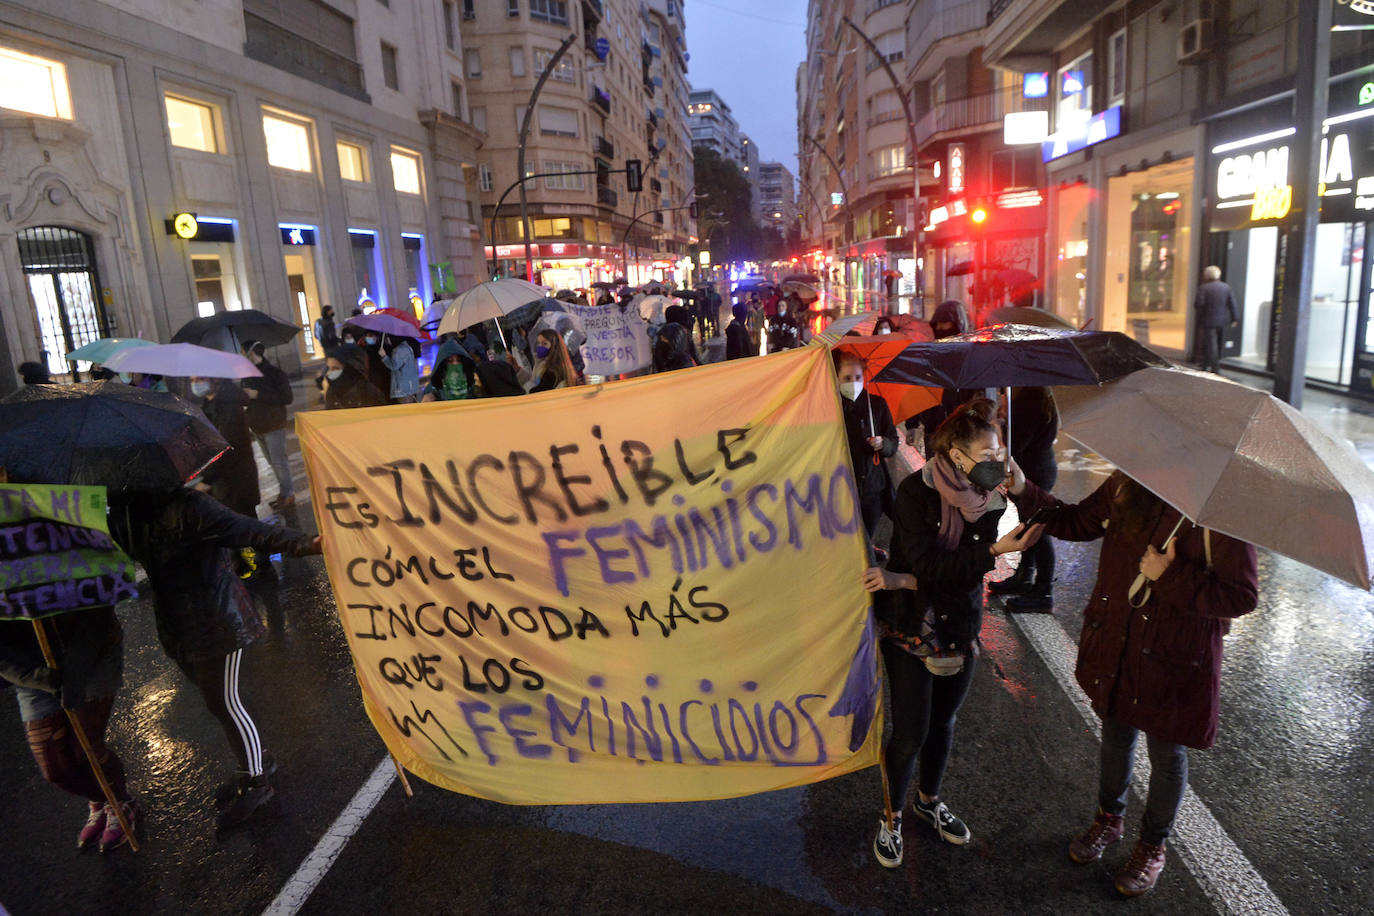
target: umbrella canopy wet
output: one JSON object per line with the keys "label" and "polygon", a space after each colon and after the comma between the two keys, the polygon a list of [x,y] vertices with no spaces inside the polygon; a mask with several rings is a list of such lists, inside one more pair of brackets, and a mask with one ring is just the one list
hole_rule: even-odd
{"label": "umbrella canopy wet", "polygon": [[1168,367],[1169,363],[1127,335],[1118,332],[1082,331],[1014,325],[996,325],[937,341],[912,343],[888,363],[878,380],[967,389],[971,388],[1101,384],[1147,367]]}
{"label": "umbrella canopy wet", "polygon": [[821,333],[814,336],[812,342],[832,346],[847,334],[854,332],[863,336],[871,335],[876,322],[883,314],[876,311],[867,311],[862,313],[840,317],[831,322]]}
{"label": "umbrella canopy wet", "polygon": [[66,354],[66,359],[73,361],[84,361],[103,365],[109,358],[125,349],[143,347],[154,346],[157,342],[138,338],[100,338],[84,345]]}
{"label": "umbrella canopy wet", "polygon": [[253,363],[239,354],[188,343],[172,343],[143,348],[129,349],[115,355],[105,364],[106,368],[120,372],[133,372],[181,377],[228,378],[260,377],[262,373]]}
{"label": "umbrella canopy wet", "polygon": [[380,311],[353,317],[345,321],[345,326],[392,336],[419,339],[424,335],[416,323],[409,322],[396,315]]}
{"label": "umbrella canopy wet", "polygon": [[957,262],[945,271],[945,276],[960,276],[973,274],[976,268],[973,261],[967,261]]}
{"label": "umbrella canopy wet", "polygon": [[171,490],[184,484],[229,447],[227,443],[196,406],[171,394],[141,389],[114,380],[67,385],[28,386],[0,401],[0,462],[12,480],[20,482],[107,486],[111,491]]}
{"label": "umbrella canopy wet", "polygon": [[299,327],[254,309],[244,309],[218,312],[212,315],[194,319],[181,327],[172,337],[172,343],[188,343],[238,352],[245,341],[258,340],[268,347],[276,346],[289,342],[301,331]]}
{"label": "umbrella canopy wet", "polygon": [[1009,306],[991,310],[987,315],[986,324],[1015,324],[1050,328],[1075,329],[1073,324],[1056,314],[1040,308],[1013,306]]}
{"label": "umbrella canopy wet", "polygon": [[1350,445],[1332,438],[1295,409],[1269,395],[1210,374],[1181,369],[1147,368],[1098,388],[1056,388],[1055,395],[1063,431],[1124,471],[1196,524],[1272,550],[1368,590],[1374,558],[1374,474]]}
{"label": "umbrella canopy wet", "polygon": [[821,278],[813,273],[800,273],[786,276],[781,280],[784,284],[792,281],[809,284],[815,284],[821,282]]}
{"label": "umbrella canopy wet", "polygon": [[820,294],[814,287],[807,283],[796,280],[786,280],[782,282],[781,287],[784,292],[794,292],[804,301],[809,302],[814,301],[820,298]]}
{"label": "umbrella canopy wet", "polygon": [[892,334],[877,336],[856,336],[842,337],[833,345],[833,349],[853,354],[864,363],[865,389],[886,401],[895,422],[899,423],[941,402],[943,392],[938,388],[898,381],[880,381],[879,377],[883,369],[914,342],[903,335]]}
{"label": "umbrella canopy wet", "polygon": [[639,314],[645,321],[651,324],[660,324],[665,320],[664,313],[667,308],[674,305],[671,299],[662,295],[650,295],[642,298],[635,304]]}
{"label": "umbrella canopy wet", "polygon": [[522,307],[546,298],[547,294],[543,288],[527,281],[515,278],[508,278],[478,284],[453,300],[438,327],[439,334],[456,332],[493,318],[499,318]]}

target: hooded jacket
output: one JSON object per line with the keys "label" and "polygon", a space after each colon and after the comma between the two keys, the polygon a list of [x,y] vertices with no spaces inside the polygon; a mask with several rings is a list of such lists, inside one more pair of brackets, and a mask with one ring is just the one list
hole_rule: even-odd
{"label": "hooded jacket", "polygon": [[343,371],[338,379],[330,381],[325,396],[325,409],[341,409],[378,406],[388,403],[385,395],[367,380],[366,373],[366,357],[363,350],[355,344],[341,344],[331,356],[343,364]]}
{"label": "hooded jacket", "polygon": [[113,538],[127,554],[144,566],[152,589],[158,636],[167,654],[178,663],[218,657],[251,644],[264,630],[237,570],[232,548],[253,547],[265,555],[278,552],[298,556],[314,553],[312,537],[233,512],[201,492],[180,489],[169,495],[116,497],[110,508],[110,530]]}
{"label": "hooded jacket", "polygon": [[294,396],[290,381],[283,370],[264,358],[257,366],[263,375],[259,378],[245,378],[241,384],[243,388],[258,391],[257,397],[248,399],[246,406],[247,421],[252,433],[263,434],[282,429],[287,425],[287,405],[292,403]]}
{"label": "hooded jacket", "polygon": [[209,485],[213,497],[236,511],[250,513],[260,501],[259,481],[256,460],[252,451],[252,437],[245,409],[248,400],[240,387],[225,379],[211,380],[213,397],[201,398],[199,404],[206,416],[230,445],[230,449],[207,467],[200,478]]}
{"label": "hooded jacket", "polygon": [[520,384],[516,369],[506,361],[489,360],[483,362],[476,367],[475,374],[481,382],[482,397],[504,397],[521,395],[525,393],[524,387]]}
{"label": "hooded jacket", "polygon": [[697,365],[691,354],[691,339],[685,329],[679,324],[670,320],[660,328],[657,336],[654,340],[652,358],[654,373],[689,368]]}
{"label": "hooded jacket", "polygon": [[423,394],[434,394],[438,400],[445,400],[444,387],[443,383],[446,371],[450,369],[446,361],[455,356],[460,360],[459,366],[466,375],[469,397],[474,393],[475,363],[463,343],[452,337],[442,343],[435,358],[434,368]]}

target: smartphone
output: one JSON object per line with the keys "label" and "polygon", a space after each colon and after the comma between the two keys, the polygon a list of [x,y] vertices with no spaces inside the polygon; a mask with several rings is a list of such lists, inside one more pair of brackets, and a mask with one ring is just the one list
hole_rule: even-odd
{"label": "smartphone", "polygon": [[1024,531],[1037,524],[1048,523],[1058,511],[1059,506],[1044,506],[1039,509],[1028,519],[1022,523],[1019,530]]}

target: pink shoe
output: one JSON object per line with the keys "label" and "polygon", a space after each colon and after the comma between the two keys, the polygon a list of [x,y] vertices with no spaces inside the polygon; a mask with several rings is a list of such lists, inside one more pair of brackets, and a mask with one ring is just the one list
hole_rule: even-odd
{"label": "pink shoe", "polygon": [[[104,806],[105,822],[105,827],[100,839],[100,850],[102,854],[126,844],[129,838],[125,833],[113,808],[108,803]],[[139,812],[136,802],[129,800],[120,803],[121,808],[128,823],[131,831],[136,830]]]}
{"label": "pink shoe", "polygon": [[78,841],[78,848],[83,849],[95,842],[102,834],[105,828],[106,820],[105,803],[91,801],[89,805],[89,811],[87,819],[79,834]]}

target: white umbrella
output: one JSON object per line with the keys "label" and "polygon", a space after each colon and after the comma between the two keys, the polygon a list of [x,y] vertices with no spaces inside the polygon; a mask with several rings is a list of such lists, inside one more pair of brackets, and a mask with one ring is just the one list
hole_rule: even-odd
{"label": "white umbrella", "polygon": [[110,357],[104,366],[116,372],[134,372],[179,377],[233,378],[259,377],[263,374],[250,360],[238,354],[188,343],[175,343],[126,349]]}
{"label": "white umbrella", "polygon": [[664,315],[665,310],[674,304],[668,297],[661,295],[648,295],[639,299],[637,303],[638,312],[643,319],[651,324],[661,323],[665,320]]}
{"label": "white umbrella", "polygon": [[[478,284],[453,300],[438,326],[438,334],[453,333],[491,319],[495,319],[547,297],[545,289],[527,281],[514,278],[508,278]],[[497,327],[504,345],[505,339],[498,323]]]}

